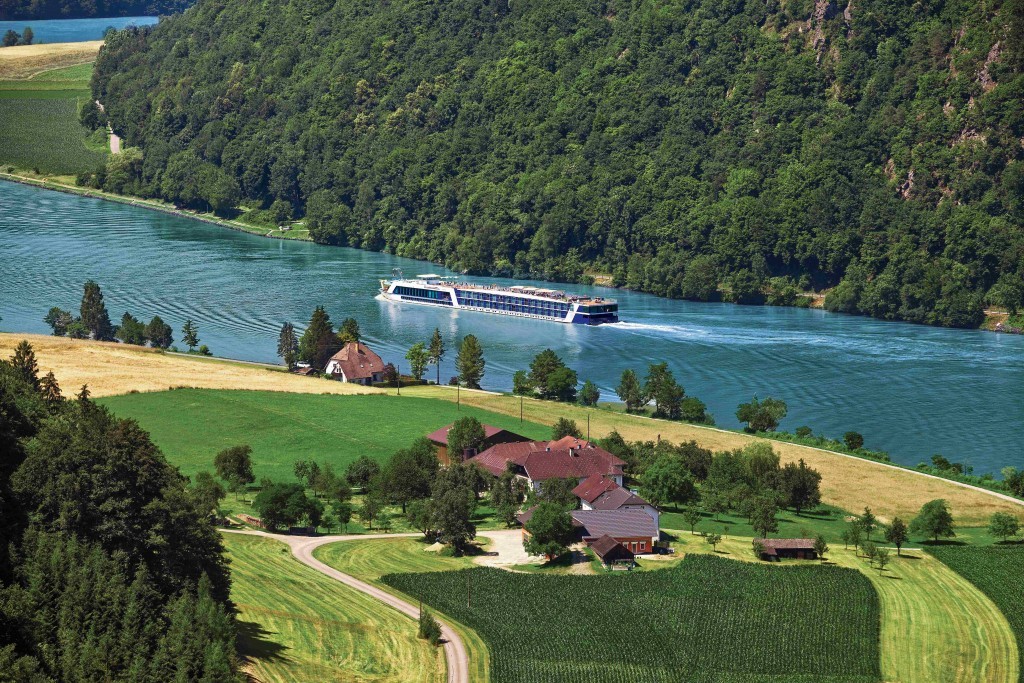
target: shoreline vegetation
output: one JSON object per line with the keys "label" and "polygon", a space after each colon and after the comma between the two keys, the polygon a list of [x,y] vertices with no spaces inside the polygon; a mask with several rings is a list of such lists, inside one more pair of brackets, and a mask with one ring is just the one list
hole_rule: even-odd
{"label": "shoreline vegetation", "polygon": [[[827,474],[826,481],[833,482],[822,494],[843,508],[856,510],[863,507],[858,490],[870,490],[874,497],[883,489],[913,484],[924,499],[955,498],[972,501],[968,504],[953,503],[954,509],[970,510],[967,525],[985,524],[993,512],[1005,509],[1018,511],[1024,499],[892,462],[800,444],[762,434],[746,434],[741,431],[626,414],[607,404],[594,408],[525,397],[525,419],[541,424],[553,424],[559,416],[587,425],[588,417],[595,436],[617,431],[629,440],[653,440],[655,435],[677,444],[696,439],[706,447],[725,450],[768,439],[779,449],[786,461],[796,461],[802,457]],[[363,394],[395,394],[393,390],[369,388],[292,374],[280,369],[224,359],[171,353],[132,345],[40,335],[2,332],[0,336],[0,357],[9,355],[20,341],[27,338],[38,356],[41,370],[58,372],[63,385],[73,387],[88,384],[93,396],[108,396],[182,388],[253,389],[304,393]],[[463,389],[460,393],[461,404],[516,417],[520,414],[520,397],[509,394]],[[456,393],[452,387],[433,385],[403,388],[403,395],[456,401]],[[851,470],[850,462],[882,466],[862,470],[844,481],[836,473]],[[900,502],[904,496],[893,491],[894,503],[913,512],[920,506],[917,500]]]}
{"label": "shoreline vegetation", "polygon": [[[213,213],[179,208],[168,202],[114,193],[61,181],[67,176],[39,175],[27,175],[0,170],[0,179],[29,186],[158,211],[167,214],[190,219],[257,236],[275,239],[312,242],[308,230],[300,228],[301,223],[297,223],[284,230],[270,223],[253,224],[217,216]],[[976,329],[984,331],[1018,334],[1024,334],[1024,315],[1013,316],[1007,312],[986,310],[985,321],[977,328],[946,328],[951,329]],[[797,304],[760,304],[767,306],[822,309],[827,292],[807,292],[796,293]],[[595,286],[632,291],[625,287],[614,286],[610,275],[601,273],[587,273]],[[556,281],[550,281],[559,284],[572,284]],[[906,321],[891,321],[912,324]]]}

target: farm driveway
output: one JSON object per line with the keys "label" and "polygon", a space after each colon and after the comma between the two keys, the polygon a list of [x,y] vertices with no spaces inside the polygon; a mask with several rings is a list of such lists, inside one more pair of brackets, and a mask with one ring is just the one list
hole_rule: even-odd
{"label": "farm driveway", "polygon": [[[330,567],[314,557],[312,552],[319,546],[334,542],[367,539],[405,537],[417,537],[419,533],[399,534],[340,535],[315,537],[295,536],[268,533],[254,530],[221,530],[227,533],[234,533],[269,537],[284,543],[290,547],[294,556],[302,563],[409,616],[418,620],[419,608],[383,590]],[[447,661],[448,683],[469,683],[469,668],[467,651],[463,642],[459,636],[450,626],[441,621],[445,656]]]}
{"label": "farm driveway", "polygon": [[478,537],[482,536],[490,540],[490,544],[487,550],[491,552],[497,552],[498,556],[482,556],[475,559],[478,564],[494,567],[508,567],[514,565],[528,564],[539,560],[539,556],[528,555],[523,548],[522,531],[518,529],[484,531],[478,532]]}

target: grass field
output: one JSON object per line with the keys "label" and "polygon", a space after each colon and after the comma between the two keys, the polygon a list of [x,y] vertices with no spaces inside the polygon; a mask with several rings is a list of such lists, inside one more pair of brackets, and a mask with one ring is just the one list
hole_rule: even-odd
{"label": "grass field", "polygon": [[[870,582],[858,572],[832,567],[770,567],[706,556],[689,556],[675,567],[664,571],[594,576],[552,576],[512,573],[484,568],[461,571],[386,575],[382,581],[433,606],[477,631],[490,647],[492,680],[496,683],[514,682],[689,681],[880,681],[878,648],[879,626],[878,598]],[[472,592],[472,604],[467,606],[467,591]]]}
{"label": "grass field", "polygon": [[[466,557],[455,558],[424,550],[425,544],[422,539],[406,538],[340,542],[322,546],[313,553],[315,557],[330,566],[350,575],[378,585],[386,589],[391,588],[379,580],[383,575],[395,572],[425,572],[455,570],[474,567],[473,559]],[[487,648],[482,638],[470,629],[449,619],[449,623],[459,632],[467,649],[470,667],[470,679],[475,683],[486,683],[489,679],[489,657]]]}
{"label": "grass field", "polygon": [[361,455],[383,460],[415,440],[463,416],[474,416],[485,422],[539,438],[550,437],[550,429],[468,407],[459,412],[454,404],[419,398],[379,394],[370,396],[343,396],[232,391],[180,390],[105,398],[101,402],[120,416],[136,418],[173,463],[188,475],[212,467],[213,456],[224,447],[245,443],[252,446],[256,479],[267,476],[276,481],[293,479],[293,462],[311,457],[321,463],[330,462],[338,472]]}
{"label": "grass field", "polygon": [[[925,477],[910,471],[888,467],[866,460],[795,444],[773,441],[772,445],[785,462],[794,462],[802,458],[823,475],[822,486],[823,501],[835,507],[857,512],[868,506],[884,520],[899,515],[906,520],[911,519],[925,502],[939,498],[947,499],[959,523],[970,526],[986,525],[993,512],[1005,511],[1020,515],[1024,510],[1024,505],[1009,502],[983,492],[970,490],[944,480]],[[525,419],[541,424],[553,424],[560,416],[574,419],[580,425],[586,425],[589,414],[591,434],[596,438],[616,430],[628,440],[652,440],[659,437],[675,442],[695,440],[702,446],[714,450],[738,449],[760,438],[751,435],[683,423],[655,420],[613,411],[527,399],[524,403]],[[520,408],[519,397],[483,393],[462,392],[462,405],[471,405],[498,413],[518,417]],[[454,402],[455,392],[445,387],[428,386],[403,390],[403,394],[434,397]]]}
{"label": "grass field", "polygon": [[[46,174],[65,175],[94,169],[106,159],[106,137],[101,134],[92,138],[78,122],[78,111],[82,104],[90,100],[89,81],[92,71],[92,64],[79,64],[36,73],[31,71],[35,66],[26,67],[24,72],[16,72],[6,51],[22,48],[4,48],[0,53],[0,74],[6,73],[22,73],[28,77],[0,79],[0,138],[5,142],[0,148],[0,165]],[[24,56],[28,63],[38,65],[31,56]]]}
{"label": "grass field", "polygon": [[412,683],[444,681],[446,668],[441,651],[416,638],[416,625],[413,620],[299,563],[284,545],[270,539],[225,534],[224,542],[232,563],[232,599],[239,610],[240,650],[247,660],[246,670],[255,680],[265,683],[300,681],[326,681]]}
{"label": "grass field", "polygon": [[73,394],[84,384],[88,384],[92,396],[98,397],[141,392],[164,391],[176,387],[223,388],[318,394],[383,393],[375,389],[290,374],[279,368],[199,357],[164,353],[153,349],[114,343],[90,341],[40,335],[0,333],[0,357],[9,358],[20,340],[28,340],[34,348],[42,375],[52,369],[66,394]]}
{"label": "grass field", "polygon": [[940,561],[978,588],[999,607],[1014,632],[1017,648],[1017,680],[1024,683],[1024,544],[992,546],[981,548],[948,545],[931,547],[927,549]]}

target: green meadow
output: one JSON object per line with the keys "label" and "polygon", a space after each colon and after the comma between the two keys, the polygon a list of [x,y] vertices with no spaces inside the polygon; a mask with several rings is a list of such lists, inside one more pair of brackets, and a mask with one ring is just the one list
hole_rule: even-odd
{"label": "green meadow", "polygon": [[275,481],[293,480],[293,463],[303,458],[331,464],[338,472],[363,454],[381,461],[413,441],[464,416],[474,416],[482,422],[505,428],[535,439],[550,438],[550,428],[482,410],[433,399],[379,394],[343,396],[231,390],[178,389],[173,391],[131,394],[97,399],[119,416],[136,419],[170,460],[189,476],[201,470],[212,470],[213,458],[219,450],[239,444],[250,444],[256,478],[268,477]]}

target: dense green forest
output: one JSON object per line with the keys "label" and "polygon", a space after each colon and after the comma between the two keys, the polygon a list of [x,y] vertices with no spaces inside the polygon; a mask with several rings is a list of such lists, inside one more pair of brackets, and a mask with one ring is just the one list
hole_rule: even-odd
{"label": "dense green forest", "polygon": [[[792,304],[801,290],[829,291],[827,309],[965,328],[981,324],[984,305],[1008,310],[1024,306],[1024,0],[728,0],[367,1],[277,0],[254,3],[201,0],[193,9],[152,29],[121,32],[102,49],[92,84],[115,129],[134,150],[79,181],[227,213],[241,202],[266,211],[275,221],[304,216],[314,240],[433,260],[469,272],[586,281],[588,272],[611,272],[615,284],[671,297]],[[82,120],[99,125],[98,112],[86,111]]]}
{"label": "dense green forest", "polygon": [[103,17],[144,16],[162,16],[181,12],[193,4],[194,0],[0,0],[0,20],[61,19]]}
{"label": "dense green forest", "polygon": [[117,419],[81,392],[78,398],[64,399],[52,374],[39,378],[30,345],[22,343],[11,362],[0,360],[0,680],[21,683],[57,681],[119,681],[141,683],[175,681],[238,682],[234,618],[228,607],[229,573],[218,534],[178,473],[134,421]]}

